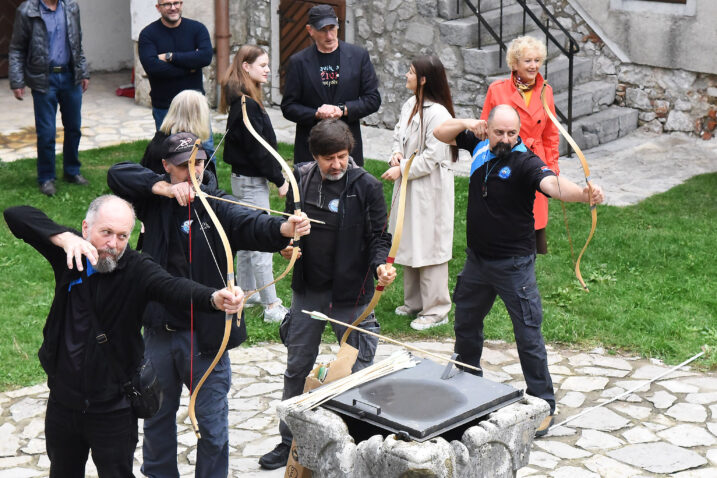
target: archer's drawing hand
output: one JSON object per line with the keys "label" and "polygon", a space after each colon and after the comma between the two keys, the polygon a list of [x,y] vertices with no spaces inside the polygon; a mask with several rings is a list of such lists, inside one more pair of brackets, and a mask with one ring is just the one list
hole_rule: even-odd
{"label": "archer's drawing hand", "polygon": [[50,237],[50,241],[55,245],[63,248],[67,257],[67,266],[69,270],[73,269],[73,262],[75,263],[78,271],[83,271],[82,256],[85,256],[92,265],[96,265],[99,255],[97,250],[90,242],[75,234],[70,232],[64,232]]}
{"label": "archer's drawing hand", "polygon": [[170,188],[170,197],[175,198],[180,206],[185,206],[194,200],[195,194],[194,188],[190,183],[186,182],[179,182],[181,183],[172,184]]}

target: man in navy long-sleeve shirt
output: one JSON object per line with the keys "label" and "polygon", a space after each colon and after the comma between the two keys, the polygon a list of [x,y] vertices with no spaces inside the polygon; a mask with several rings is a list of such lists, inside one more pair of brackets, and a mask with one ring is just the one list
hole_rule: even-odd
{"label": "man in navy long-sleeve shirt", "polygon": [[181,91],[191,89],[203,92],[202,68],[211,63],[213,52],[209,34],[205,26],[200,22],[182,17],[182,2],[175,0],[158,0],[156,7],[162,17],[148,25],[140,33],[138,47],[140,60],[150,82],[152,110],[157,130],[159,129],[173,98]]}

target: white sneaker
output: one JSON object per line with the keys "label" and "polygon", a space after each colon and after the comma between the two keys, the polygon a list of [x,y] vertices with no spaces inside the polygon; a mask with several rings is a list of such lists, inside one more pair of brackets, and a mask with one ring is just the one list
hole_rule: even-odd
{"label": "white sneaker", "polygon": [[419,316],[411,322],[410,325],[414,330],[424,330],[445,324],[449,321],[447,316],[442,317],[434,316]]}
{"label": "white sneaker", "polygon": [[411,309],[406,305],[401,305],[394,310],[395,314],[399,316],[414,316],[419,312]]}
{"label": "white sneaker", "polygon": [[249,308],[261,305],[261,299],[260,294],[256,293],[251,296],[250,296],[248,300],[245,301],[244,308]]}
{"label": "white sneaker", "polygon": [[264,308],[264,322],[271,323],[281,323],[284,318],[289,311],[289,308],[284,307],[281,303],[270,308]]}

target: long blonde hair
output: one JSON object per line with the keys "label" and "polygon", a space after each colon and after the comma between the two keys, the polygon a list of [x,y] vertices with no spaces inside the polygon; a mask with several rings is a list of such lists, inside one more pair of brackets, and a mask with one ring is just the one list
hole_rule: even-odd
{"label": "long blonde hair", "polygon": [[160,131],[168,135],[174,134],[180,132],[189,132],[195,135],[203,141],[209,139],[210,134],[209,113],[209,109],[207,101],[205,97],[201,92],[194,90],[184,90],[177,94],[172,101],[167,114],[160,127]]}
{"label": "long blonde hair", "polygon": [[230,66],[221,82],[222,87],[221,92],[220,110],[223,114],[227,112],[231,103],[243,94],[246,94],[259,104],[262,109],[264,108],[263,103],[263,97],[261,86],[249,77],[249,75],[242,67],[243,63],[253,64],[260,56],[268,54],[265,50],[255,45],[243,45],[237,52]]}

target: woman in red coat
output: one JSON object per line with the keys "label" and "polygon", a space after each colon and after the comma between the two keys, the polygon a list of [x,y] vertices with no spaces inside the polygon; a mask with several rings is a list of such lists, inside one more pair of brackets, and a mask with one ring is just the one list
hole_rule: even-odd
{"label": "woman in red coat", "polygon": [[[546,57],[546,47],[541,41],[529,36],[515,38],[509,45],[505,59],[512,72],[510,78],[496,81],[490,85],[482,110],[481,119],[486,121],[492,108],[500,104],[509,104],[518,111],[521,123],[520,136],[524,144],[544,161],[555,173],[559,175],[558,157],[559,131],[544,111],[540,97],[544,81],[539,71]],[[545,230],[548,220],[548,198],[537,191],[534,207],[537,252],[543,254],[547,253],[547,245]],[[548,85],[545,92],[546,101],[554,115],[555,111],[552,88]]]}

